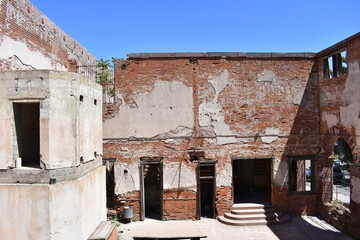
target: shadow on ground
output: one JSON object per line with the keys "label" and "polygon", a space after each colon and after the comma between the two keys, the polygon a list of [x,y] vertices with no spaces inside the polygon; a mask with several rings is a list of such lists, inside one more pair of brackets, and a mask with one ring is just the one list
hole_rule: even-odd
{"label": "shadow on ground", "polygon": [[279,240],[285,240],[289,239],[296,240],[307,240],[311,239],[326,240],[350,240],[351,238],[345,234],[340,232],[336,229],[330,225],[316,217],[312,216],[301,218],[303,217],[293,217],[289,223],[277,225],[273,225],[269,226],[269,227]]}

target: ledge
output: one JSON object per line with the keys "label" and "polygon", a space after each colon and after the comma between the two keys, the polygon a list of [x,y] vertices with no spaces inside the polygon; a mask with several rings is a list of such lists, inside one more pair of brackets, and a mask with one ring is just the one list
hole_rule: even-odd
{"label": "ledge", "polygon": [[127,53],[127,59],[135,59],[166,58],[315,58],[317,53],[309,52],[277,52],[171,52],[169,53]]}

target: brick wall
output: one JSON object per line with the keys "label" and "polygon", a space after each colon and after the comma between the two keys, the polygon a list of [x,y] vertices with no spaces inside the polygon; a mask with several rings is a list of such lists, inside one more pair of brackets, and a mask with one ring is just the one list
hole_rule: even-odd
{"label": "brick wall", "polygon": [[[302,57],[245,57],[227,58],[205,57],[195,58],[189,57],[175,58],[169,57],[131,58],[127,61],[115,63],[115,106],[104,112],[104,157],[117,157],[116,165],[133,169],[131,189],[121,183],[121,171],[115,172],[116,195],[140,189],[138,182],[139,174],[137,168],[140,164],[140,157],[162,156],[164,163],[164,180],[165,190],[175,191],[180,188],[190,191],[196,191],[196,163],[191,161],[190,153],[195,149],[204,151],[203,160],[217,160],[216,169],[217,192],[216,197],[216,211],[219,216],[227,211],[233,202],[232,191],[232,167],[231,156],[273,156],[271,177],[272,201],[277,208],[299,214],[309,214],[317,212],[316,199],[319,190],[298,196],[288,193],[288,155],[318,155],[320,140],[319,127],[319,92],[316,58]],[[183,207],[183,201],[171,201],[171,208],[164,207],[165,214],[171,218],[191,218],[194,210],[185,209],[183,215],[175,210]],[[192,207],[194,201],[189,199]],[[172,171],[175,165],[177,171]]]}
{"label": "brick wall", "polygon": [[74,71],[75,64],[82,65],[88,65],[95,64],[96,59],[86,49],[64,32],[32,4],[26,0],[1,0],[0,4],[0,70],[35,69],[44,69],[65,70]]}
{"label": "brick wall", "polygon": [[[356,181],[360,178],[359,155],[360,147],[358,141],[360,130],[358,111],[359,102],[358,93],[360,89],[360,32],[341,42],[322,51],[318,55],[319,76],[320,88],[321,142],[321,154],[319,158],[317,181],[318,187],[321,193],[319,204],[319,211],[321,215],[339,229],[347,232],[356,237],[360,237],[360,233],[358,229],[358,224],[360,217],[360,198],[356,192],[358,192],[360,181]],[[351,197],[350,206],[348,210],[337,209],[330,203],[332,199],[332,168],[334,156],[333,155],[334,144],[340,137],[344,138],[352,152],[354,164],[350,169],[350,187]],[[348,68],[348,73],[332,78],[325,78],[323,71],[323,60],[340,50],[347,50]]]}

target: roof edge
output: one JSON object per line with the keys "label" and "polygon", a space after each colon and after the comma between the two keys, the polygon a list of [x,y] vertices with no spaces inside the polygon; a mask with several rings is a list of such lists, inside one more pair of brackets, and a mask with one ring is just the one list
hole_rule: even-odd
{"label": "roof edge", "polygon": [[314,58],[318,55],[313,52],[171,52],[165,53],[127,53],[127,59],[138,59],[159,58]]}

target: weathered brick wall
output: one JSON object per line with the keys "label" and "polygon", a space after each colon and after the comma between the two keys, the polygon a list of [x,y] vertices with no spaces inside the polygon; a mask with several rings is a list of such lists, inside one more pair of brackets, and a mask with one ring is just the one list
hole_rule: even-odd
{"label": "weathered brick wall", "polygon": [[[232,156],[264,156],[273,155],[271,183],[272,189],[272,202],[277,208],[299,214],[309,214],[317,212],[316,201],[317,189],[312,193],[297,195],[288,194],[288,162],[287,155],[317,155],[319,150],[319,95],[317,71],[317,63],[315,59],[302,57],[290,58],[232,58],[228,59],[212,58],[191,59],[187,58],[155,58],[143,59],[131,58],[125,62],[126,66],[119,62],[115,64],[115,106],[104,114],[104,157],[116,157],[115,171],[116,195],[140,189],[138,182],[140,158],[159,156],[164,158],[164,181],[165,189],[175,191],[179,188],[196,192],[196,163],[191,162],[189,154],[195,147],[195,126],[196,132],[196,150],[204,150],[204,160],[217,160],[216,171],[217,190],[216,199],[217,214],[221,215],[232,205]],[[122,179],[121,170],[117,171],[116,166],[120,169],[127,168],[132,174],[129,190]],[[168,210],[179,209],[183,206],[183,201],[172,201],[171,208],[165,209],[166,215],[174,217]],[[191,218],[187,211],[176,214],[177,218]]]}
{"label": "weathered brick wall", "polygon": [[89,53],[86,49],[64,32],[32,4],[27,0],[1,0],[0,5],[0,70],[7,70],[46,69],[75,71],[74,67],[76,64],[81,65],[90,65],[96,63],[96,58]]}
{"label": "weathered brick wall", "polygon": [[[360,34],[358,33],[351,37],[322,51],[318,55],[319,76],[320,88],[321,142],[321,153],[317,173],[317,184],[322,194],[319,203],[320,214],[331,222],[337,227],[352,234],[359,238],[358,224],[360,217],[360,198],[358,192],[360,188],[360,178],[359,155],[360,149],[358,136],[360,132],[359,116],[359,93],[360,87],[359,83],[360,79]],[[334,210],[330,203],[332,199],[332,176],[333,154],[334,145],[339,137],[344,138],[352,151],[354,164],[350,169],[351,182],[350,180],[351,196],[350,211],[341,211],[341,214]],[[325,79],[323,72],[323,59],[335,52],[343,49],[347,49],[348,69],[348,73],[336,77]]]}

